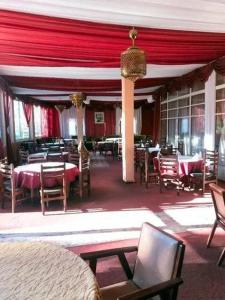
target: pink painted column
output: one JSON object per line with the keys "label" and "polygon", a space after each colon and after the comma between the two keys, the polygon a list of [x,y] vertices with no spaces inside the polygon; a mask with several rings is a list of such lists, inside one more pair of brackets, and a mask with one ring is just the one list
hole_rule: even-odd
{"label": "pink painted column", "polygon": [[122,172],[124,182],[134,182],[134,130],[133,126],[134,110],[134,83],[126,78],[122,78],[122,120],[121,124],[122,136]]}

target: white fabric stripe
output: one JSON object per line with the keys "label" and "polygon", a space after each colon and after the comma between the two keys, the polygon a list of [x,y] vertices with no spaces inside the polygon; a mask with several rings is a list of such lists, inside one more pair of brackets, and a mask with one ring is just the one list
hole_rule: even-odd
{"label": "white fabric stripe", "polygon": [[[85,103],[87,104],[91,101],[105,101],[103,102],[110,101],[122,101],[120,96],[87,96]],[[47,101],[51,102],[60,101],[70,101],[69,97],[63,97],[59,96],[58,98],[57,96],[53,98],[41,97],[32,97],[35,99],[42,101]],[[140,96],[134,96],[134,100],[146,100],[144,99],[151,101],[148,103],[155,102],[153,101],[152,100],[152,96],[148,95],[144,95]]]}
{"label": "white fabric stripe", "polygon": [[87,0],[83,1],[77,0],[69,0],[65,1],[57,0],[54,1],[50,0],[20,0],[14,1],[0,0],[0,5],[1,9],[5,9],[23,12],[33,13],[42,15],[53,16],[72,19],[76,19],[104,23],[139,26],[155,28],[165,28],[183,30],[210,31],[213,32],[225,32],[225,17],[224,19],[225,3],[222,1],[215,0],[210,1],[202,0],[191,0],[187,1],[173,0],[128,0],[124,1],[116,0],[112,1],[104,0]]}
{"label": "white fabric stripe", "polygon": [[[68,79],[105,80],[117,80],[121,79],[120,68],[92,68],[70,67],[38,67],[20,66],[0,65],[0,75],[11,76],[39,77],[62,78]],[[147,64],[147,73],[145,78],[156,78],[169,77],[180,76],[189,72],[199,67],[203,66],[203,64],[172,65],[161,65]]]}
{"label": "white fabric stripe", "polygon": [[[75,91],[61,91],[47,90],[31,89],[16,87],[11,87],[11,88],[14,93],[19,95],[19,94],[23,95],[24,94],[34,95],[36,94],[41,95],[41,94],[45,95],[50,94],[56,94],[54,95],[61,94],[67,94],[69,95],[73,93]],[[156,86],[154,87],[138,89],[135,89],[135,93],[150,93],[156,89],[160,87],[161,86]],[[117,91],[110,91],[111,94],[116,93],[121,93],[121,89],[119,92],[119,90]],[[106,92],[103,92],[100,91],[97,93],[101,94]],[[41,98],[41,97],[42,96],[38,97]]]}

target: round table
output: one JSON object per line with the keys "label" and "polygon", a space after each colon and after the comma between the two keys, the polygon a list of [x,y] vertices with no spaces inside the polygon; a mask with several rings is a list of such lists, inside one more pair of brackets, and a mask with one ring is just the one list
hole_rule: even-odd
{"label": "round table", "polygon": [[42,299],[49,300],[100,300],[99,288],[94,275],[89,267],[79,256],[60,246],[55,244],[39,242],[17,242],[15,243],[1,243],[0,248],[0,295],[1,300],[12,299],[23,300],[27,299],[38,300]]}
{"label": "round table", "polygon": [[[61,163],[53,162],[47,162],[43,163],[36,163],[19,166],[14,169],[15,178],[16,186],[18,187],[22,187],[30,189],[35,189],[40,188],[40,181],[41,165],[52,166],[56,165],[55,166],[60,164]],[[65,173],[66,181],[69,185],[69,183],[74,181],[79,174],[79,171],[77,166],[71,163],[65,163]]]}

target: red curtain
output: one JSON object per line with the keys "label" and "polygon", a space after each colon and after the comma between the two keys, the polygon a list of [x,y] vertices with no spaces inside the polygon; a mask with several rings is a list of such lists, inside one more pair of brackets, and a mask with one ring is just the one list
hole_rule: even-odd
{"label": "red curtain", "polygon": [[[120,53],[130,46],[130,41],[128,37],[129,26],[104,24],[75,20],[29,14],[3,10],[0,10],[0,30],[1,34],[0,53],[0,58],[1,64],[10,65],[35,66],[61,66],[94,67],[119,67],[120,63]],[[143,28],[139,28],[140,38],[138,38],[138,46],[144,49],[146,53],[148,63],[157,64],[178,64],[207,63],[217,58],[225,55],[225,33],[201,32],[195,32],[163,29]]]}
{"label": "red curtain", "polygon": [[33,106],[32,104],[26,103],[23,102],[23,108],[27,124],[29,127],[30,123],[32,114],[32,110]]}
{"label": "red curtain", "polygon": [[[86,135],[89,136],[99,137],[102,136],[108,136],[115,135],[115,109],[100,109],[96,111],[88,108],[89,107],[86,107],[85,114],[85,119],[86,125],[85,123],[86,129]],[[102,124],[95,124],[95,112],[99,111],[97,112],[104,112],[104,123]]]}
{"label": "red curtain", "polygon": [[42,127],[42,136],[45,137],[59,137],[61,136],[60,131],[59,118],[59,114],[57,110],[53,107],[41,107]]}

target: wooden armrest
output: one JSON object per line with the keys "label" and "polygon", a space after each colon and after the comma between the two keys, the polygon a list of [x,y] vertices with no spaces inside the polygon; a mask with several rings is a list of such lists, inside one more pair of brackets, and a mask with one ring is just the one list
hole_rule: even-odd
{"label": "wooden armrest", "polygon": [[93,258],[97,258],[95,259],[102,258],[117,255],[121,253],[128,253],[132,252],[137,251],[137,246],[128,246],[130,247],[125,247],[115,248],[103,250],[96,251],[84,253],[80,253],[81,258],[85,260],[89,260]]}
{"label": "wooden armrest", "polygon": [[131,246],[129,247],[115,248],[111,249],[95,251],[93,252],[82,253],[81,252],[80,257],[85,260],[89,260],[89,265],[92,270],[94,274],[96,274],[97,260],[97,259],[102,258],[113,256],[118,256],[119,260],[128,279],[130,279],[134,276],[127,261],[125,254],[126,253],[137,251],[137,246]]}
{"label": "wooden armrest", "polygon": [[149,299],[149,297],[151,297],[165,293],[165,292],[170,290],[171,288],[175,288],[179,286],[179,285],[183,283],[183,280],[180,278],[175,278],[177,279],[172,279],[156,285],[148,288],[141,289],[131,293],[118,297],[117,300],[140,300]]}

